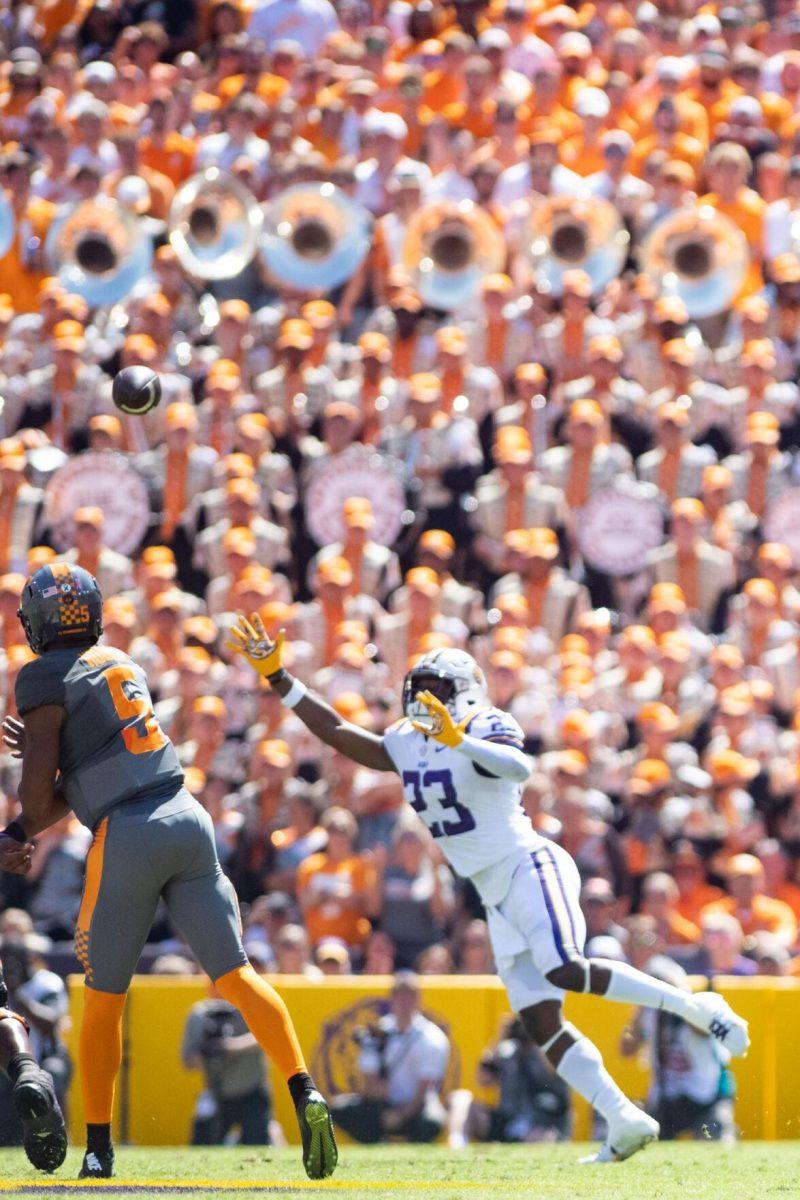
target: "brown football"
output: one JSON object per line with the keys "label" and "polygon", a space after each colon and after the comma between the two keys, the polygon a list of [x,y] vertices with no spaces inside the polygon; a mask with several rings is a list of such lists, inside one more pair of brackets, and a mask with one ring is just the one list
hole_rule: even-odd
{"label": "brown football", "polygon": [[141,365],[125,367],[116,374],[112,386],[112,398],[115,405],[122,412],[131,415],[143,415],[156,406],[161,398],[161,383],[158,374],[148,367]]}

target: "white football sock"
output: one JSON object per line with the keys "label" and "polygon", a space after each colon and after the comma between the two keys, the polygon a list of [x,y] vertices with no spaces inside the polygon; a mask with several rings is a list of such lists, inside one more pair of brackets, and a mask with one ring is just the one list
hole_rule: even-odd
{"label": "white football sock", "polygon": [[556,1069],[558,1075],[575,1091],[583,1097],[609,1122],[626,1109],[631,1108],[632,1104],[614,1081],[604,1066],[599,1050],[585,1036],[581,1036],[564,1055]]}
{"label": "white football sock", "polygon": [[628,964],[610,960],[592,959],[591,962],[609,970],[611,977],[609,988],[603,997],[614,1001],[633,1004],[637,1006],[663,1010],[685,1018],[692,1009],[692,995],[649,976]]}

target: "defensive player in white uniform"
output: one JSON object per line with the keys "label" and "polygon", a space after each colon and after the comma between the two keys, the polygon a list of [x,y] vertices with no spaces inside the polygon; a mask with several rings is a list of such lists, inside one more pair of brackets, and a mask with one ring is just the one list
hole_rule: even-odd
{"label": "defensive player in white uniform", "polygon": [[437,840],[454,871],[473,882],[483,900],[498,969],[512,1005],[559,1075],[607,1120],[608,1140],[589,1161],[608,1162],[625,1159],[659,1136],[659,1124],[629,1101],[605,1070],[598,1048],[563,1018],[564,992],[589,992],[614,1001],[673,1012],[717,1040],[733,1055],[744,1054],[749,1043],[746,1023],[716,993],[689,994],[621,963],[584,957],[585,925],[579,903],[580,879],[572,858],[561,847],[536,833],[520,804],[521,789],[532,767],[523,750],[522,731],[511,715],[491,706],[482,670],[468,653],[450,648],[425,655],[406,677],[403,689],[404,717],[380,736],[351,725],[282,667],[283,633],[270,642],[258,617],[240,621],[231,647],[242,653],[316,736],[367,768],[397,772],[402,778],[406,799]]}

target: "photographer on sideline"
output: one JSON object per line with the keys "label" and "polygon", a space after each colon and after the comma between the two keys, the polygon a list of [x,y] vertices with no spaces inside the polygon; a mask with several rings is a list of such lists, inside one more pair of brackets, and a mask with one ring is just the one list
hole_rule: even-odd
{"label": "photographer on sideline", "polygon": [[[733,1143],[737,1135],[734,1113],[735,1084],[728,1066],[730,1055],[715,1039],[698,1031],[676,1015],[654,1010],[639,1010],[623,1036],[621,1051],[625,1057],[635,1056],[645,1044],[649,1050],[651,1069],[651,1083],[647,1107],[661,1124],[661,1140],[674,1140],[684,1134],[690,1134],[696,1141],[712,1140]],[[654,955],[647,965],[647,973],[678,988],[689,988],[688,978],[680,966],[664,955]]]}
{"label": "photographer on sideline", "polygon": [[444,1128],[446,1115],[440,1095],[450,1051],[449,1041],[444,1032],[420,1013],[420,990],[416,975],[406,970],[396,974],[390,998],[390,1012],[374,1026],[359,1032],[359,1068],[364,1077],[361,1094],[338,1096],[331,1105],[333,1118],[343,1130],[360,1143],[374,1144],[391,1135],[413,1142],[432,1142]]}
{"label": "photographer on sideline", "polygon": [[451,1095],[449,1145],[458,1149],[471,1141],[511,1143],[553,1142],[567,1139],[570,1135],[571,1111],[568,1089],[530,1038],[523,1023],[512,1016],[505,1023],[501,1041],[482,1055],[478,1065],[477,1078],[480,1087],[498,1087],[498,1101],[496,1107],[490,1107],[474,1098],[468,1090],[459,1090]]}
{"label": "photographer on sideline", "polygon": [[215,996],[212,988],[212,998],[198,1002],[190,1009],[185,1025],[181,1051],[182,1064],[189,1070],[202,1069],[206,1085],[198,1098],[193,1118],[191,1145],[220,1145],[232,1129],[239,1127],[239,1145],[265,1145],[270,1143],[269,1129],[271,1099],[266,1080],[266,1063],[264,1054],[239,1013],[233,1006]]}

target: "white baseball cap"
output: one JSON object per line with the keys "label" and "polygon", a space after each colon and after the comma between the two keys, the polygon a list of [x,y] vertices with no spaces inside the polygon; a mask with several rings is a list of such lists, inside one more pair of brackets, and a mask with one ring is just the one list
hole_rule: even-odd
{"label": "white baseball cap", "polygon": [[588,37],[584,34],[573,30],[560,35],[555,48],[558,59],[571,56],[585,58],[591,57],[592,46]]}
{"label": "white baseball cap", "polygon": [[659,80],[668,80],[678,83],[683,81],[688,73],[689,65],[686,61],[676,56],[665,56],[659,60],[656,69],[656,75]]}
{"label": "white baseball cap", "polygon": [[477,43],[479,50],[489,50],[494,49],[507,50],[513,45],[510,36],[504,29],[497,27],[493,27],[482,32],[479,37]]}
{"label": "white baseball cap", "polygon": [[85,84],[113,84],[117,78],[117,73],[116,69],[112,63],[100,60],[93,60],[83,68],[81,73],[82,79]]}
{"label": "white baseball cap", "polygon": [[607,96],[601,89],[593,87],[586,87],[579,92],[575,100],[575,111],[579,117],[595,117],[601,119],[605,118],[610,110],[610,102]]}
{"label": "white baseball cap", "polygon": [[729,116],[734,119],[742,119],[760,123],[763,118],[763,111],[760,103],[756,98],[746,95],[735,97],[731,103],[729,111]]}
{"label": "white baseball cap", "polygon": [[408,134],[408,128],[403,118],[396,113],[386,112],[376,109],[371,109],[365,116],[362,128],[365,133],[374,136],[384,135],[398,141],[404,141]]}

